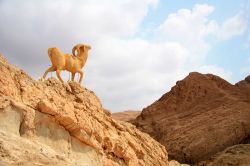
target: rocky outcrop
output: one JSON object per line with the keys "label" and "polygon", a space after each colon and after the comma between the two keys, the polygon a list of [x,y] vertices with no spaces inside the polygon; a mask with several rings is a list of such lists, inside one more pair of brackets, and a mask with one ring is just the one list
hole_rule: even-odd
{"label": "rocky outcrop", "polygon": [[136,129],[135,126],[125,122],[119,122],[113,119],[108,112],[104,110],[98,97],[91,91],[74,82],[70,82],[67,84],[62,84],[58,80],[51,78],[45,81],[35,81],[23,71],[11,65],[0,55],[0,165],[63,165],[116,166],[121,165],[140,166],[166,166],[169,164],[165,148],[149,136]]}
{"label": "rocky outcrop", "polygon": [[[0,166],[25,166],[42,165],[69,166],[94,165],[102,165],[104,161],[102,154],[99,153],[92,147],[82,143],[76,138],[71,136],[69,132],[51,117],[23,105],[11,102],[7,101],[0,101],[5,103],[5,107],[0,109]],[[34,126],[30,126],[33,132],[28,135],[23,135],[24,130],[28,131],[24,123],[28,123]]]}
{"label": "rocky outcrop", "polygon": [[204,75],[199,73],[194,72],[189,74],[184,80],[178,81],[171,91],[165,94],[158,100],[143,110],[141,114],[137,117],[134,123],[140,130],[146,132],[165,146],[169,154],[169,158],[174,159],[180,162],[189,163],[196,163],[199,161],[208,159],[211,156],[225,149],[226,148],[239,143],[250,135],[250,96],[248,92],[249,82],[249,77],[236,85],[232,85],[219,77],[209,74]]}
{"label": "rocky outcrop", "polygon": [[223,151],[217,154],[211,158],[207,161],[204,161],[197,164],[197,166],[246,166],[250,165],[250,144],[238,144],[240,145],[235,145],[226,149]]}
{"label": "rocky outcrop", "polygon": [[112,113],[112,117],[117,120],[128,122],[132,121],[142,112],[140,111],[124,111],[122,112],[118,112]]}
{"label": "rocky outcrop", "polygon": [[250,74],[249,76],[244,79],[245,80],[239,81],[237,84],[236,82],[236,86],[243,90],[249,97],[250,95]]}

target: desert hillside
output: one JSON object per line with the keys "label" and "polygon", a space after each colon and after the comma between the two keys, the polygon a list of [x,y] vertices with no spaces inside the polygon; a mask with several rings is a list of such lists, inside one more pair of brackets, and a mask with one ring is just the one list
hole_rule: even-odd
{"label": "desert hillside", "polygon": [[4,57],[0,55],[0,165],[9,166],[18,165],[29,166],[37,165],[41,166],[50,165],[62,165],[81,166],[85,165],[92,166],[123,166],[127,165],[132,166],[155,166],[180,165],[173,161],[169,162],[165,148],[148,135],[143,133],[130,124],[125,122],[119,122],[115,120],[105,112],[98,97],[91,91],[74,82],[70,82],[67,84],[62,84],[58,80],[51,78],[45,81],[35,81],[22,70],[14,66],[10,65]]}
{"label": "desert hillside", "polygon": [[119,112],[112,113],[112,117],[117,120],[124,121],[128,122],[133,120],[137,118],[136,117],[142,112],[140,111],[129,111],[131,110],[127,111]]}
{"label": "desert hillside", "polygon": [[165,94],[158,100],[143,110],[133,123],[141,130],[149,134],[158,141],[165,146],[169,154],[169,158],[177,160],[184,163],[196,163],[202,160],[206,160],[213,155],[224,150],[226,148],[245,141],[249,137],[250,133],[250,76],[235,85],[231,84],[219,77],[211,74],[202,74],[195,72],[188,75],[185,79],[178,81],[171,91]]}
{"label": "desert hillside", "polygon": [[250,144],[239,144],[231,147],[227,148],[221,152],[220,152],[213,156],[208,160],[207,161],[203,161],[197,164],[197,166],[246,166],[250,165]]}

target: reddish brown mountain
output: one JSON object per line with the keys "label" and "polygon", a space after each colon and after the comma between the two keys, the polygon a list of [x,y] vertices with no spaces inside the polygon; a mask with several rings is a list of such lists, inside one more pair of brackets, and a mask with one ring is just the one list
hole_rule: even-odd
{"label": "reddish brown mountain", "polygon": [[168,149],[169,155],[172,159],[187,163],[195,163],[201,160],[205,160],[214,154],[221,151],[230,146],[237,144],[247,138],[250,133],[250,77],[247,77],[245,80],[233,85],[219,77],[211,74],[204,75],[196,72],[192,72],[184,80],[178,81],[171,91],[165,94],[157,101],[143,110],[133,123],[141,130],[148,133]]}

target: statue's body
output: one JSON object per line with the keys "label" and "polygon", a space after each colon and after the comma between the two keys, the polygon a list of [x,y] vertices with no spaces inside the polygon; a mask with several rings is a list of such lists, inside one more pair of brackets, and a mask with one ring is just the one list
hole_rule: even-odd
{"label": "statue's body", "polygon": [[[79,44],[75,46],[74,46],[72,50],[73,57],[71,54],[64,54],[60,49],[55,47],[51,48],[48,49],[48,55],[52,64],[52,66],[46,70],[43,76],[43,79],[45,79],[46,75],[50,72],[56,71],[57,76],[60,81],[63,82],[62,77],[61,79],[60,73],[62,70],[66,70],[72,73],[72,81],[74,81],[75,74],[78,73],[80,74],[80,78],[79,83],[81,83],[83,78],[83,73],[81,70],[85,64],[88,57],[88,52],[91,48],[89,45]],[[77,55],[75,55],[75,51],[77,50]]]}

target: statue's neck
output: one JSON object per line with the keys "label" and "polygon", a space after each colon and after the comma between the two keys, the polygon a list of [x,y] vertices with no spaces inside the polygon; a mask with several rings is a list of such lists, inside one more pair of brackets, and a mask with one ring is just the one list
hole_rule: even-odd
{"label": "statue's neck", "polygon": [[86,61],[88,57],[88,52],[83,52],[85,53],[81,54],[77,57],[80,61],[80,64],[82,68],[86,62]]}

